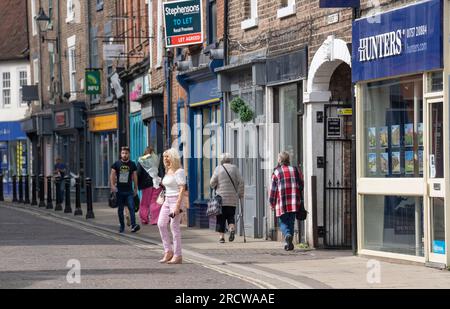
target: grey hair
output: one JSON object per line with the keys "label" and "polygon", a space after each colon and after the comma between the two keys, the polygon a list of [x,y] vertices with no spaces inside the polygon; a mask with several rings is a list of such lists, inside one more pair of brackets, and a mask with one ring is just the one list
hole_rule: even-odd
{"label": "grey hair", "polygon": [[220,160],[221,164],[231,164],[232,162],[232,157],[230,153],[224,153],[220,156]]}
{"label": "grey hair", "polygon": [[289,165],[290,163],[290,154],[286,151],[282,151],[284,152],[279,153],[278,158],[279,163],[283,165]]}

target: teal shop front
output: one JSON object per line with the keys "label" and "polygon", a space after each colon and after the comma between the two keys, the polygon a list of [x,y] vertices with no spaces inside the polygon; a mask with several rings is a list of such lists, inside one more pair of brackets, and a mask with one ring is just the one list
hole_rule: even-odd
{"label": "teal shop front", "polygon": [[147,134],[148,130],[147,127],[142,120],[141,112],[137,112],[130,115],[130,145],[129,144],[130,150],[130,159],[136,163],[139,157],[143,154],[145,149],[148,145],[148,141]]}
{"label": "teal shop front", "polygon": [[[223,150],[223,114],[222,95],[218,90],[217,79],[214,69],[222,65],[222,61],[211,61],[209,68],[201,69],[192,73],[179,75],[178,80],[188,94],[188,105],[180,102],[178,107],[178,123],[185,123],[189,125],[190,129],[190,140],[192,143],[185,148],[186,145],[180,144],[180,150],[183,150],[184,156],[184,164],[187,171],[190,207],[188,215],[188,223],[190,227],[210,228],[214,225],[215,218],[208,218],[206,215],[207,202],[211,195],[212,191],[209,185],[212,174],[219,163],[219,156]],[[183,134],[183,128],[180,128],[180,134]]]}

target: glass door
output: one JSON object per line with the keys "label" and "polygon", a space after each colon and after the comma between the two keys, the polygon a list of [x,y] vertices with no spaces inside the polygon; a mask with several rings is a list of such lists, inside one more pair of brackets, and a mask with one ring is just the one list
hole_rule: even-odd
{"label": "glass door", "polygon": [[430,250],[430,262],[442,263],[446,263],[445,221],[445,193],[444,168],[444,140],[443,107],[443,103],[440,98],[439,100],[430,100],[428,106],[428,173],[429,179],[428,183],[430,196],[429,205],[429,222],[430,242],[429,246]]}

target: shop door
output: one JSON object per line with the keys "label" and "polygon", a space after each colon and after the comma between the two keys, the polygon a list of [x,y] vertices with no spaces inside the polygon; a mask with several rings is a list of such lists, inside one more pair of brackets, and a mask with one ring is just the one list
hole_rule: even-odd
{"label": "shop door", "polygon": [[428,165],[428,183],[430,196],[429,199],[429,233],[430,237],[429,250],[429,261],[437,263],[446,264],[446,250],[445,227],[445,192],[446,190],[444,178],[444,138],[443,111],[443,102],[441,98],[438,100],[428,100],[428,155],[427,159]]}
{"label": "shop door", "polygon": [[351,194],[352,190],[351,173],[352,168],[351,155],[351,148],[352,144],[351,137],[352,129],[351,124],[352,118],[351,114],[344,111],[351,111],[351,106],[340,104],[325,104],[324,135],[325,139],[324,152],[324,198],[323,217],[324,225],[321,229],[324,236],[324,245],[328,248],[351,248]]}
{"label": "shop door", "polygon": [[[240,124],[228,124],[228,147],[229,151],[235,159],[235,163],[238,165],[245,184],[245,189],[244,198],[242,206],[244,227],[246,236],[256,237],[260,237],[258,230],[258,226],[262,223],[261,213],[257,209],[258,202],[257,197],[257,150],[255,143],[258,141],[258,131],[255,124]],[[237,222],[238,230],[242,236],[242,222]],[[237,218],[239,218],[241,209],[237,209]]]}

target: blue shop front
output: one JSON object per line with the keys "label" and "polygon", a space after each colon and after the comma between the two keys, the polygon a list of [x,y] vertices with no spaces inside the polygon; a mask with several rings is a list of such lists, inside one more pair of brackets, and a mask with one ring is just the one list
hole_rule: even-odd
{"label": "blue shop front", "polygon": [[448,14],[440,0],[431,0],[400,7],[380,14],[376,24],[369,18],[360,18],[353,23],[353,43],[352,78],[357,90],[357,127],[358,237],[358,250],[360,254],[378,256],[406,260],[444,267],[449,265],[448,245],[450,222],[449,201],[450,196],[448,163],[450,146],[447,134],[450,130],[448,119],[449,112],[448,95],[450,78],[444,67],[444,44],[448,44],[444,32],[443,13]]}
{"label": "blue shop front", "polygon": [[179,146],[183,154],[184,167],[187,171],[190,208],[188,214],[188,227],[208,228],[214,224],[206,215],[207,201],[210,197],[212,192],[209,185],[212,174],[219,163],[219,156],[223,150],[224,126],[222,95],[219,91],[215,69],[223,65],[223,60],[214,60],[206,67],[191,72],[178,75],[177,80],[187,92],[187,102],[179,100],[177,116],[179,131]]}
{"label": "blue shop front", "polygon": [[4,194],[7,196],[12,194],[12,176],[27,175],[27,159],[28,151],[27,138],[21,127],[20,122],[11,122],[0,122],[0,165],[1,173],[3,176]]}

